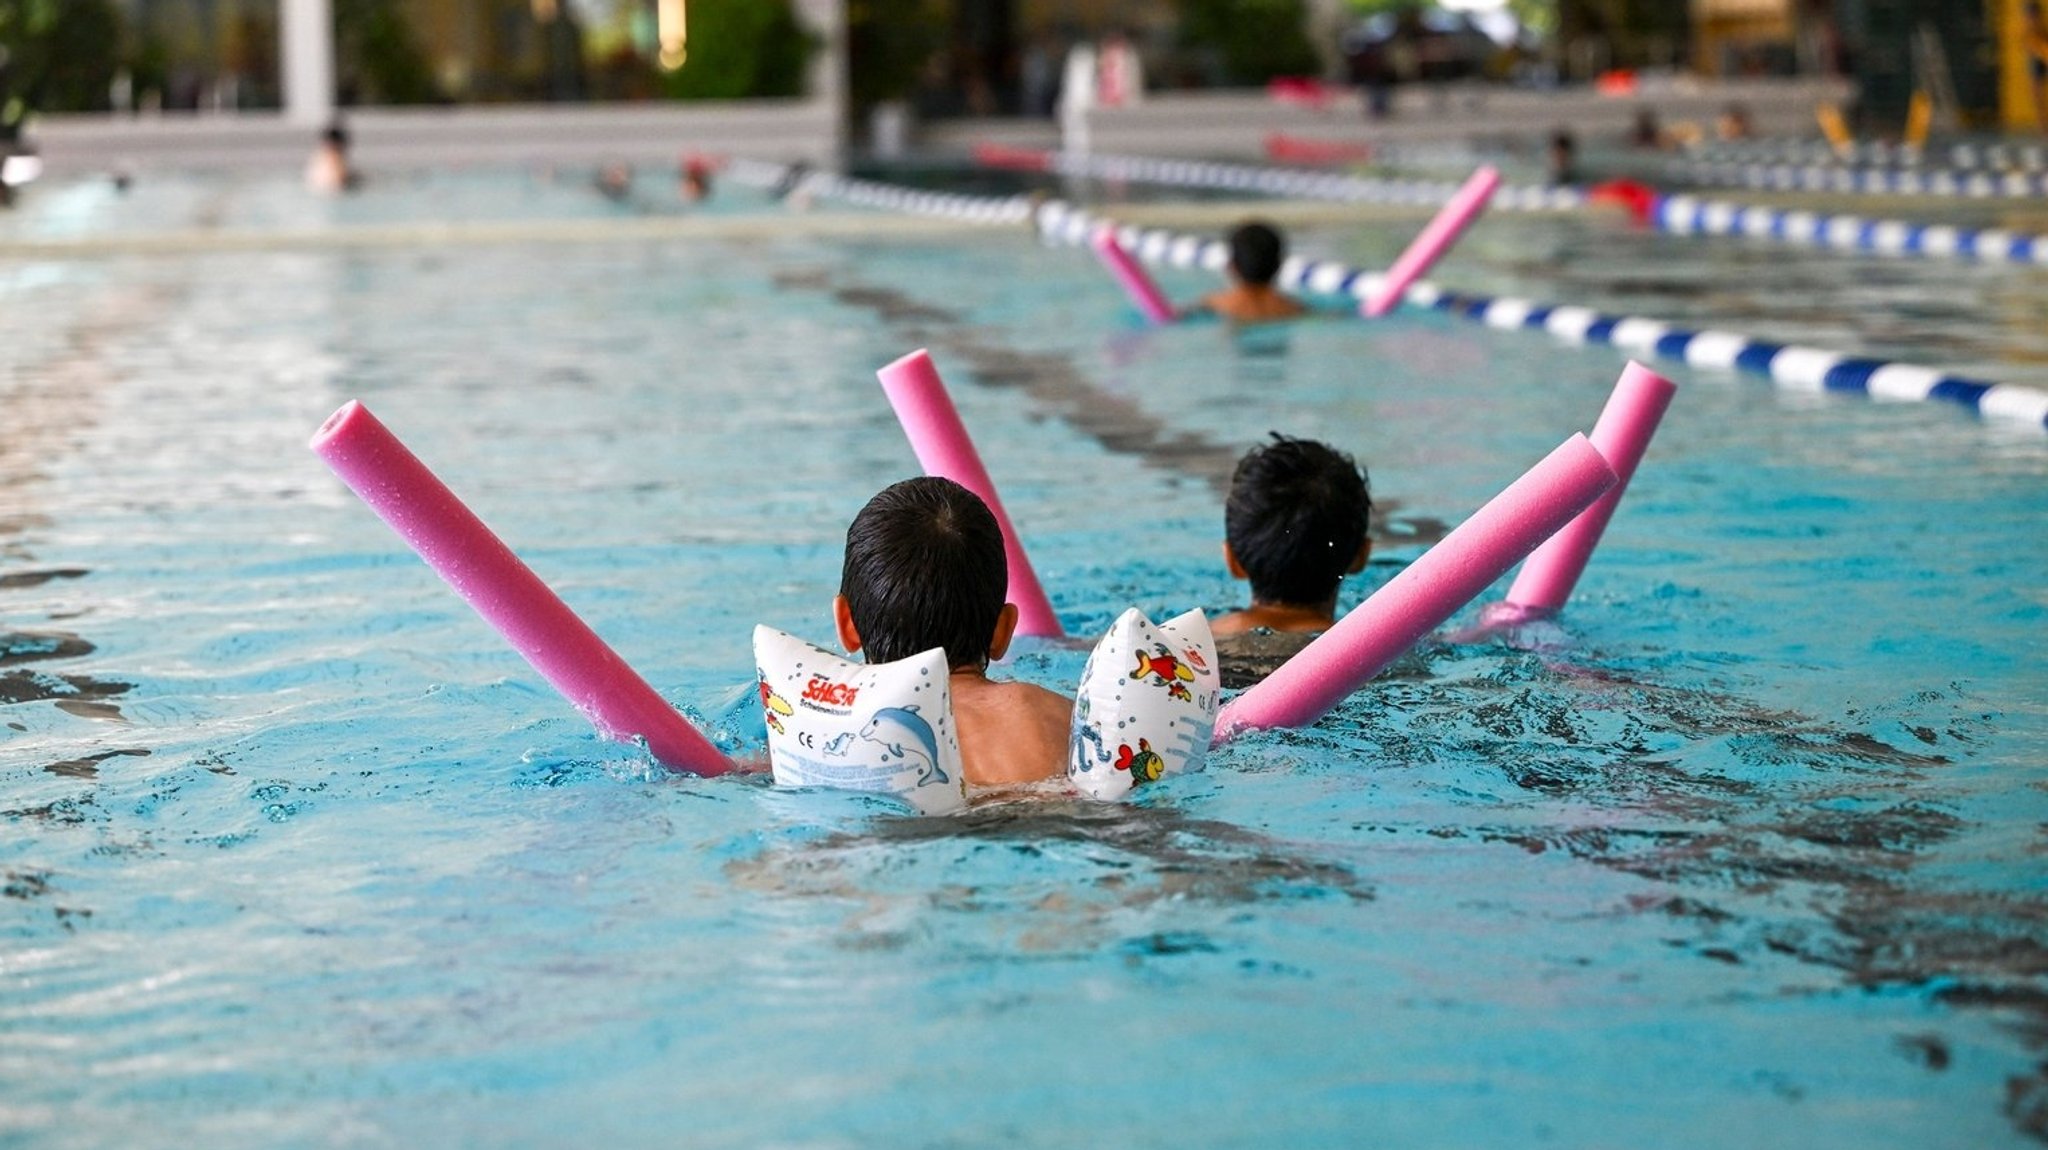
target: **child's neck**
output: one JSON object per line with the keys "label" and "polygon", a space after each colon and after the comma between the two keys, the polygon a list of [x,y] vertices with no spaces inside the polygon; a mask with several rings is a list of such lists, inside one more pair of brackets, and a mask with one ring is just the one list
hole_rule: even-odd
{"label": "child's neck", "polygon": [[1334,596],[1330,600],[1318,605],[1287,604],[1254,599],[1249,607],[1238,613],[1241,620],[1251,627],[1284,632],[1317,631],[1328,629],[1334,622],[1336,600]]}

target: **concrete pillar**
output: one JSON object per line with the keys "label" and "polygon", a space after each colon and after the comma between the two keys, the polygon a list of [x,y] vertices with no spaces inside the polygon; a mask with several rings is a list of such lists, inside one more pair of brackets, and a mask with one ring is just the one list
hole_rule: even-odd
{"label": "concrete pillar", "polygon": [[331,0],[280,0],[280,29],[285,115],[288,122],[310,128],[323,126],[333,119],[335,108],[335,69],[334,20]]}
{"label": "concrete pillar", "polygon": [[1306,6],[1305,31],[1321,62],[1324,80],[1348,81],[1347,66],[1342,51],[1342,38],[1353,17],[1346,0],[1309,0]]}
{"label": "concrete pillar", "polygon": [[812,60],[807,86],[807,98],[827,106],[834,123],[834,146],[836,151],[844,151],[848,115],[847,26],[846,0],[795,0],[794,7],[799,20],[819,39],[819,47]]}

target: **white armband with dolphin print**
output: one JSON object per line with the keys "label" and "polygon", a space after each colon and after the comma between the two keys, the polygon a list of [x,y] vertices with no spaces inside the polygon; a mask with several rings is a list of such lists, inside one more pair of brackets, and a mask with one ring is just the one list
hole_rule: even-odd
{"label": "white armband with dolphin print", "polygon": [[899,797],[923,814],[953,814],[966,806],[964,771],[950,703],[948,665],[942,648],[891,663],[870,665],[852,662],[764,624],[755,629],[754,647],[774,781],[782,786],[816,786],[888,793]]}

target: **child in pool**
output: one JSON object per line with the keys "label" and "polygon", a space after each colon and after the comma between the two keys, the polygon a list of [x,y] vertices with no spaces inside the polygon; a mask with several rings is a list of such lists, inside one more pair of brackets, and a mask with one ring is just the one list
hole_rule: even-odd
{"label": "child in pool", "polygon": [[1226,504],[1225,562],[1233,576],[1251,582],[1251,606],[1212,620],[1225,686],[1239,686],[1258,679],[1334,623],[1338,589],[1344,575],[1360,573],[1369,557],[1371,504],[1366,476],[1352,458],[1321,443],[1274,434],[1272,443],[1252,449],[1236,464]]}
{"label": "child in pool", "polygon": [[1008,577],[1002,532],[988,506],[964,487],[944,478],[924,477],[899,482],[881,491],[858,513],[848,529],[841,588],[832,605],[839,638],[849,652],[861,652],[869,663],[893,662],[940,646],[947,652],[954,719],[968,784],[979,786],[1023,784],[1065,775],[1073,700],[1032,684],[989,679],[985,671],[1008,647],[1018,620],[1018,609],[1005,601]]}
{"label": "child in pool", "polygon": [[1295,318],[1308,313],[1302,302],[1272,286],[1285,257],[1285,241],[1275,228],[1261,221],[1249,221],[1234,229],[1228,239],[1230,254],[1228,270],[1232,286],[1204,297],[1191,313],[1209,312],[1229,321],[1240,323],[1261,323]]}

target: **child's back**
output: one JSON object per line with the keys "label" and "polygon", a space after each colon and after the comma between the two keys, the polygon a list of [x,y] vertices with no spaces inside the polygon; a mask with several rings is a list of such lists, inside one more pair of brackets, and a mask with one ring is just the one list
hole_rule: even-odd
{"label": "child's back", "polygon": [[855,518],[848,531],[840,594],[833,603],[839,637],[849,651],[861,651],[870,663],[893,662],[937,647],[946,650],[954,715],[967,781],[976,786],[1015,785],[1064,775],[1072,701],[1033,684],[988,679],[986,667],[1006,651],[1017,623],[1017,608],[1005,602],[1008,576],[1001,529],[984,503],[970,491],[949,480],[929,476],[896,483],[875,496]]}
{"label": "child's back", "polygon": [[965,774],[971,785],[988,786],[1030,783],[1064,775],[1066,770],[1073,700],[1031,683],[989,680],[984,674],[955,672],[952,681],[954,718],[960,740]]}

